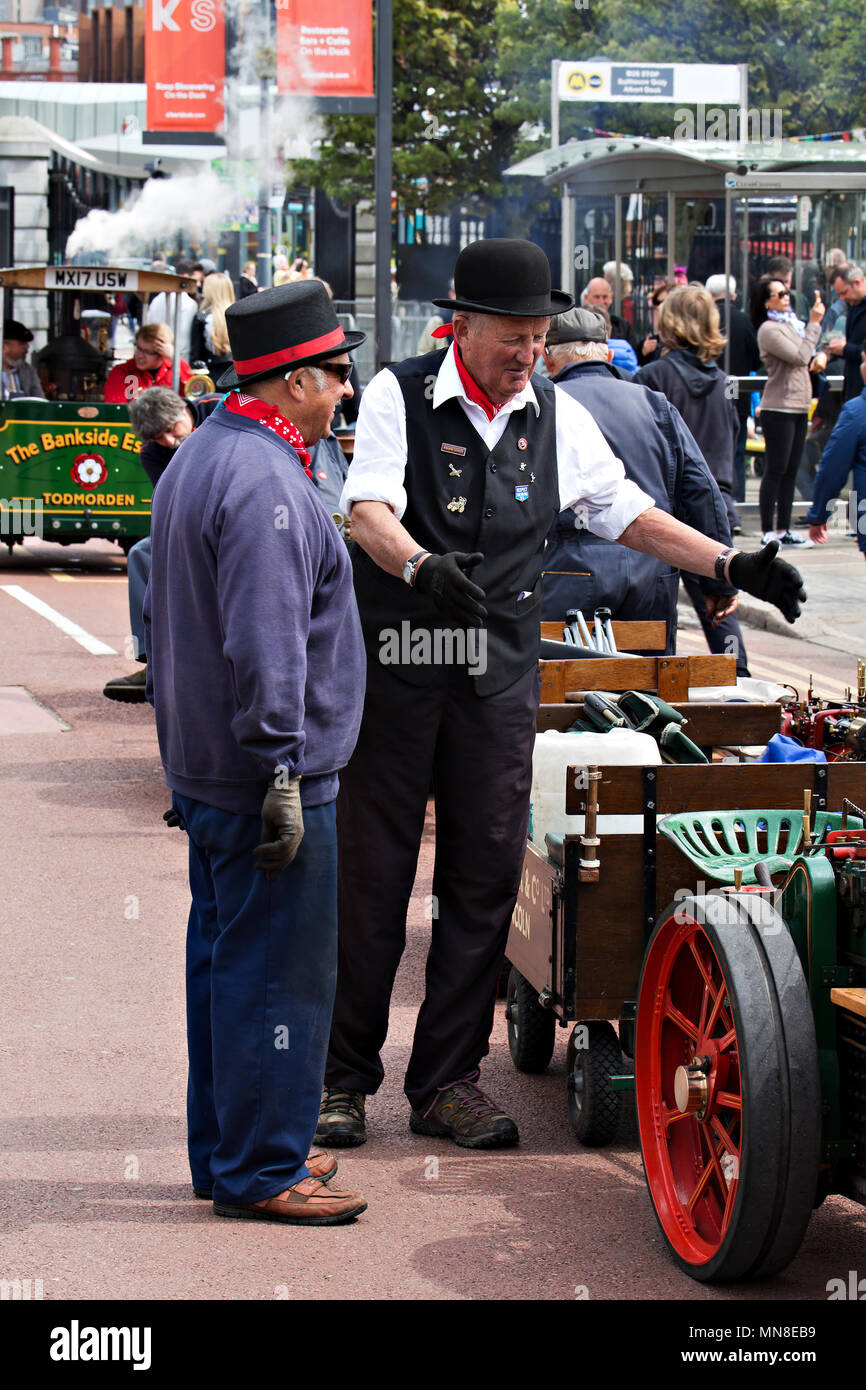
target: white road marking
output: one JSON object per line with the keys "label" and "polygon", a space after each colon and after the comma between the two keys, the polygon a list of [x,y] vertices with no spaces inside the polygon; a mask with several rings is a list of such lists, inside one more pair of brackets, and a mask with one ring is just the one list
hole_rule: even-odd
{"label": "white road marking", "polygon": [[49,621],[91,653],[98,655],[118,655],[115,649],[100,640],[19,585],[0,585],[0,589],[24,604]]}

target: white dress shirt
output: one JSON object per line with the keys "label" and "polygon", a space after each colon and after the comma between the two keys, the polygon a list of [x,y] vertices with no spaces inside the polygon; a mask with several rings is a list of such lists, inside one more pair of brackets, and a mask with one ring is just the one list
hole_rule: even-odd
{"label": "white dress shirt", "polygon": [[[590,530],[604,539],[616,540],[637,516],[655,505],[654,500],[626,477],[622,462],[616,458],[589,412],[568,393],[556,387],[556,459],[559,481],[560,511],[570,507],[576,511],[575,527]],[[356,428],[354,453],[340,501],[340,510],[349,516],[353,502],[371,500],[387,503],[399,520],[406,510],[407,497],[404,485],[407,449],[405,400],[395,374],[385,368],[372,379],[362,395]],[[529,406],[539,415],[540,407],[531,380],[523,390],[503,405],[490,421],[482,408],[467,397],[454,360],[455,348],[453,341],[437,375],[431,372],[429,386],[434,411],[451,398],[457,398],[464,413],[489,450],[494,448],[503,436],[510,415]]]}

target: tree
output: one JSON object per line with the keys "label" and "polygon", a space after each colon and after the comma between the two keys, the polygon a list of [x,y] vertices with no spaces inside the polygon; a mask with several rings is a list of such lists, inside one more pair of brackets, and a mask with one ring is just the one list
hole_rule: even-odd
{"label": "tree", "polygon": [[[459,200],[472,198],[486,204],[502,192],[501,174],[510,157],[509,126],[498,120],[494,85],[496,0],[444,0],[432,5],[420,0],[394,0],[393,113],[393,182],[401,205],[437,213]],[[370,196],[373,185],[375,127],[373,117],[327,117],[319,160],[297,160],[290,173],[296,182],[314,184],[347,203]]]}

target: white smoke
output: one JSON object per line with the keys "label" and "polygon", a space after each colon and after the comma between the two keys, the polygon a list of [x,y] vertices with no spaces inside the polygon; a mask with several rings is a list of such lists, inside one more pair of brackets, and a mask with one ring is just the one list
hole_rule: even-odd
{"label": "white smoke", "polygon": [[231,186],[222,182],[210,168],[199,171],[175,174],[171,178],[150,180],[116,213],[95,208],[77,222],[67,242],[66,255],[68,259],[95,252],[103,252],[114,258],[149,252],[154,242],[164,245],[169,244],[178,233],[184,233],[193,241],[204,241],[210,228],[227,219],[236,195]]}

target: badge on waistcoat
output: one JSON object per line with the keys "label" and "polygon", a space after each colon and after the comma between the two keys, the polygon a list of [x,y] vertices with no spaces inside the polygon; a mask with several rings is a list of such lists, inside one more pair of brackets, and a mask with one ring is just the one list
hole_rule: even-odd
{"label": "badge on waistcoat", "polygon": [[467,503],[467,499],[462,496],[457,498],[452,498],[450,502],[447,505],[447,510],[452,512],[463,513]]}
{"label": "badge on waistcoat", "polygon": [[528,440],[524,437],[522,437],[517,440],[517,446],[519,450],[524,451],[528,446]]}
{"label": "badge on waistcoat", "polygon": [[517,485],[515,488],[515,497],[518,502],[525,502],[529,497],[529,485]]}
{"label": "badge on waistcoat", "polygon": [[449,477],[460,477],[462,474],[462,469],[457,469],[453,464],[449,462]]}
{"label": "badge on waistcoat", "polygon": [[465,447],[454,444],[442,442],[441,447],[441,451],[447,453],[454,454],[460,456],[465,456],[467,451]]}

